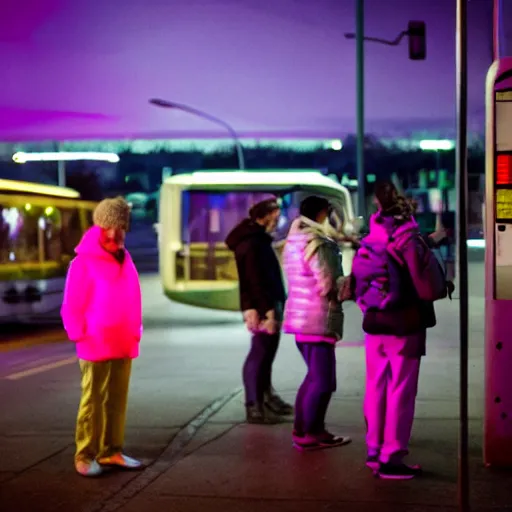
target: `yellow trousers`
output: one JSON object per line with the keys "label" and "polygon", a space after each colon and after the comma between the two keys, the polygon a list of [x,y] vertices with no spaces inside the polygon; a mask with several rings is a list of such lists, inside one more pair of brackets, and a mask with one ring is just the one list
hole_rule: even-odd
{"label": "yellow trousers", "polygon": [[123,447],[129,384],[131,372],[131,359],[118,359],[101,362],[94,362],[79,360],[82,375],[81,386],[82,391],[77,420],[75,440],[76,444],[75,460],[91,460],[102,457],[107,457],[121,451]]}

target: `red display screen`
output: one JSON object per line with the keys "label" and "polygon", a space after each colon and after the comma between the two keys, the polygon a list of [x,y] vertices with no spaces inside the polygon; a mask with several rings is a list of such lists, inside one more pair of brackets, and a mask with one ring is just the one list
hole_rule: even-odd
{"label": "red display screen", "polygon": [[496,183],[498,185],[512,185],[512,155],[504,154],[497,155]]}

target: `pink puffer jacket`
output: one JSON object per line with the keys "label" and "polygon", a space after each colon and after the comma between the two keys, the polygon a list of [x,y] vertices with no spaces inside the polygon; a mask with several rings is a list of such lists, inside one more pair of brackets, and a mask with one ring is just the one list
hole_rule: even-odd
{"label": "pink puffer jacket", "polygon": [[77,354],[79,359],[96,362],[113,359],[136,358],[139,354],[139,344],[142,333],[142,310],[140,285],[137,270],[127,250],[122,265],[99,245],[100,228],[93,227],[85,233],[75,251],[77,255],[70,264],[67,277],[61,314],[69,339],[76,342]]}

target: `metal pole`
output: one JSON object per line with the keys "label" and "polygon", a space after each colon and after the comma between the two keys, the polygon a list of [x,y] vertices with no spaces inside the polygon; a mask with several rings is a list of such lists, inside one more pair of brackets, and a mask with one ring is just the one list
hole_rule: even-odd
{"label": "metal pole", "polygon": [[494,0],[493,7],[493,61],[497,60],[500,54],[499,47],[499,29],[500,7],[500,0]]}
{"label": "metal pole", "polygon": [[58,186],[63,187],[67,186],[66,185],[66,176],[65,161],[59,159],[58,164]]}
{"label": "metal pole", "polygon": [[459,322],[460,326],[460,377],[459,446],[458,483],[458,495],[459,511],[464,512],[470,511],[469,494],[468,439],[468,273],[467,250],[467,0],[457,0],[456,27],[456,57],[457,109],[457,144],[456,167],[458,190],[458,229],[457,238],[458,260],[458,270],[460,293]]}
{"label": "metal pole", "polygon": [[175,107],[198,116],[220,125],[224,127],[230,134],[233,139],[236,148],[239,170],[245,170],[245,161],[244,157],[243,148],[240,141],[237,133],[231,125],[221,119],[206,113],[194,108],[179,104],[175,104]]}
{"label": "metal pole", "polygon": [[233,127],[228,123],[219,118],[193,108],[185,106],[181,106],[182,110],[184,110],[188,112],[204,118],[220,125],[224,127],[230,134],[235,144],[237,155],[239,170],[245,170],[245,161],[244,157],[243,148],[237,133]]}
{"label": "metal pole", "polygon": [[237,155],[239,167],[240,171],[245,169],[245,163],[243,151],[242,146],[237,136],[235,140],[236,142]]}
{"label": "metal pole", "polygon": [[493,60],[498,60],[505,50],[506,40],[504,26],[503,4],[503,0],[494,0],[493,7]]}
{"label": "metal pole", "polygon": [[[65,161],[61,160],[58,160],[57,164],[58,180],[58,186],[61,187],[65,187],[66,185],[66,166]],[[57,141],[56,146],[56,151],[59,152],[61,151],[61,143]]]}
{"label": "metal pole", "polygon": [[364,162],[364,139],[365,135],[364,120],[364,104],[365,100],[364,91],[364,0],[356,0],[356,75],[357,127],[357,151],[356,155],[357,169],[358,193],[358,215],[366,219],[366,180]]}

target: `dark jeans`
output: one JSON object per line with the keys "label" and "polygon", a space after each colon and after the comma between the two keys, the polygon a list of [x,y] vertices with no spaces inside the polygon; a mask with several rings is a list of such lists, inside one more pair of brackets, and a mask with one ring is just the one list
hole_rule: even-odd
{"label": "dark jeans", "polygon": [[246,405],[262,404],[264,399],[264,393],[272,391],[271,377],[272,365],[276,355],[280,338],[280,333],[272,335],[264,333],[257,333],[252,336],[250,350],[243,367],[243,380],[245,389]]}
{"label": "dark jeans", "polygon": [[335,344],[320,342],[311,342],[307,343],[301,342],[297,346],[306,363],[308,371],[304,380],[297,394],[295,408],[295,423],[294,427],[297,433],[315,435],[325,432],[325,417],[331,397],[336,388],[336,371]]}

